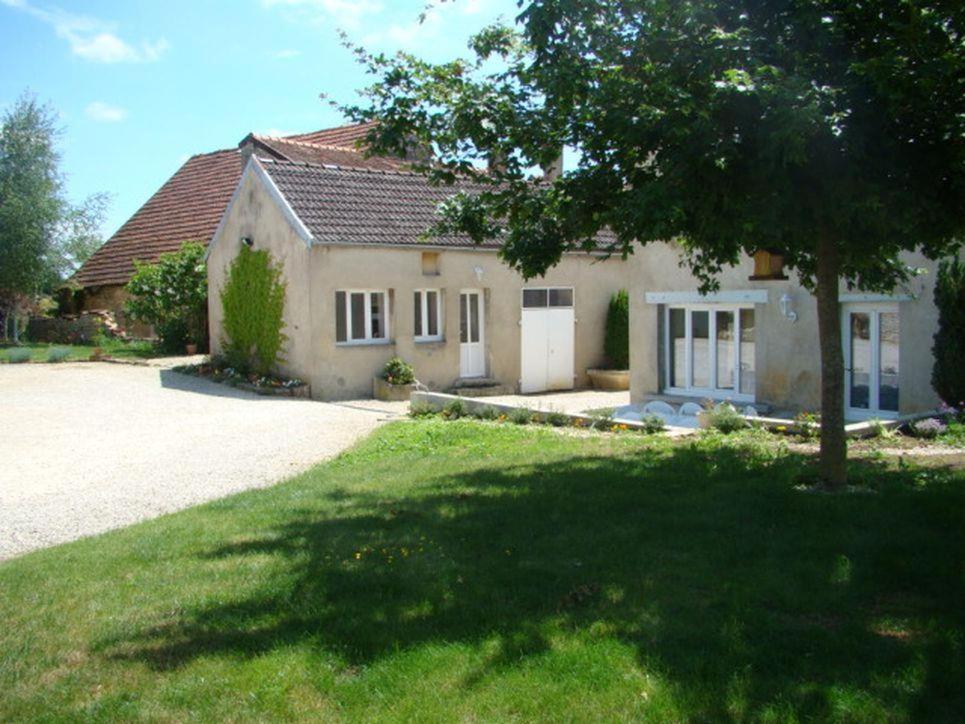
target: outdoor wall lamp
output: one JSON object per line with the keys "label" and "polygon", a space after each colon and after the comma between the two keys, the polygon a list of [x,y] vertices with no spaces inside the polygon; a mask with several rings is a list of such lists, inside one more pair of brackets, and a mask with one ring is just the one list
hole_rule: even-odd
{"label": "outdoor wall lamp", "polygon": [[793,299],[788,293],[784,293],[780,298],[779,303],[781,314],[792,323],[797,321],[798,316],[796,312],[793,308]]}
{"label": "outdoor wall lamp", "polygon": [[483,268],[479,266],[475,266],[473,271],[478,281],[482,281],[483,276],[484,272]]}
{"label": "outdoor wall lamp", "polygon": [[242,236],[241,239],[241,243],[245,246],[249,248],[253,246],[253,238],[249,236]]}

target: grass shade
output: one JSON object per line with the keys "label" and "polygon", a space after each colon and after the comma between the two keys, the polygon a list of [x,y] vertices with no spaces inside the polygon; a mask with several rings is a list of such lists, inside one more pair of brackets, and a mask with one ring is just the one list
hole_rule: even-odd
{"label": "grass shade", "polygon": [[830,496],[794,489],[811,462],[762,434],[708,435],[684,442],[652,437],[558,432],[549,428],[426,419],[388,424],[355,449],[288,482],[0,564],[0,720],[222,719],[318,718],[356,720],[717,720],[721,719],[960,720],[965,712],[965,579],[965,481],[960,471],[873,462],[854,464],[851,475],[863,493]]}

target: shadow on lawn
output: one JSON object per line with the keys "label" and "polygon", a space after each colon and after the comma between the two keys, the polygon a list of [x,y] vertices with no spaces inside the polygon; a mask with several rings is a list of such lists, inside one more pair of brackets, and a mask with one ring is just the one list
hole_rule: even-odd
{"label": "shadow on lawn", "polygon": [[351,666],[369,664],[388,654],[433,643],[473,643],[498,638],[499,650],[464,686],[551,648],[549,633],[589,634],[590,626],[633,647],[642,665],[673,686],[690,716],[729,718],[728,702],[737,689],[751,714],[780,700],[786,714],[832,716],[832,692],[865,691],[910,717],[945,718],[963,710],[963,656],[963,495],[954,485],[936,485],[922,493],[908,484],[908,474],[867,465],[856,473],[878,490],[876,494],[829,496],[793,491],[791,480],[807,461],[792,456],[759,463],[731,448],[709,453],[681,445],[665,456],[575,458],[539,467],[484,469],[429,481],[420,494],[394,500],[336,489],[329,493],[339,512],[293,512],[284,528],[252,532],[255,538],[208,552],[215,559],[267,554],[286,561],[276,589],[240,593],[235,604],[189,607],[176,621],[144,630],[137,638],[104,643],[108,654],[169,670],[204,655],[252,656],[299,642],[337,653]]}

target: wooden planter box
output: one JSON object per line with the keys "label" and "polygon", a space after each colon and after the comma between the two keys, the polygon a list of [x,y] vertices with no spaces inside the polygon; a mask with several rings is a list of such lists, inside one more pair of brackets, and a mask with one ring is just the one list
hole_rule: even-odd
{"label": "wooden planter box", "polygon": [[379,376],[373,378],[373,396],[377,399],[385,401],[408,401],[412,392],[416,389],[416,384],[397,385],[391,384]]}
{"label": "wooden planter box", "polygon": [[629,390],[630,382],[630,374],[629,370],[616,370],[588,369],[587,374],[594,389],[616,391]]}

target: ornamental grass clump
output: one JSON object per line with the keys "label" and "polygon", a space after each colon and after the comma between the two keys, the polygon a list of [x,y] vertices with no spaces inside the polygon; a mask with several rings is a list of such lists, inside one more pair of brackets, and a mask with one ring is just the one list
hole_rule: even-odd
{"label": "ornamental grass clump", "polygon": [[645,434],[654,434],[662,432],[666,429],[665,421],[659,415],[653,414],[647,414],[642,417],[640,421],[641,424],[640,431]]}
{"label": "ornamental grass clump", "polygon": [[47,361],[51,363],[58,363],[66,361],[70,357],[71,351],[69,348],[59,347],[51,347],[47,354]]}
{"label": "ornamental grass clump", "polygon": [[469,413],[465,404],[462,400],[454,400],[446,405],[441,412],[443,418],[447,420],[456,420],[464,417]]}
{"label": "ornamental grass clump", "polygon": [[400,357],[394,357],[385,364],[382,374],[382,378],[391,385],[407,385],[415,383],[414,367]]}
{"label": "ornamental grass clump", "polygon": [[725,434],[732,433],[744,429],[748,426],[747,422],[737,409],[732,405],[728,403],[722,403],[708,409],[703,413],[706,417],[708,426]]}
{"label": "ornamental grass clump", "polygon": [[487,421],[494,421],[498,419],[499,415],[498,410],[494,407],[490,405],[486,405],[475,409],[472,413],[472,416],[477,419]]}
{"label": "ornamental grass clump", "polygon": [[544,420],[548,424],[555,427],[563,427],[568,425],[570,420],[569,416],[562,412],[557,410],[552,410],[546,413]]}
{"label": "ornamental grass clump", "polygon": [[413,418],[422,418],[434,416],[436,412],[435,408],[430,404],[422,402],[414,402],[410,404],[408,415]]}
{"label": "ornamental grass clump", "polygon": [[12,364],[27,363],[31,358],[31,351],[27,348],[14,348],[9,351],[7,355],[7,361]]}
{"label": "ornamental grass clump", "polygon": [[526,408],[516,408],[510,412],[508,418],[513,424],[522,425],[526,425],[533,421],[533,412]]}

